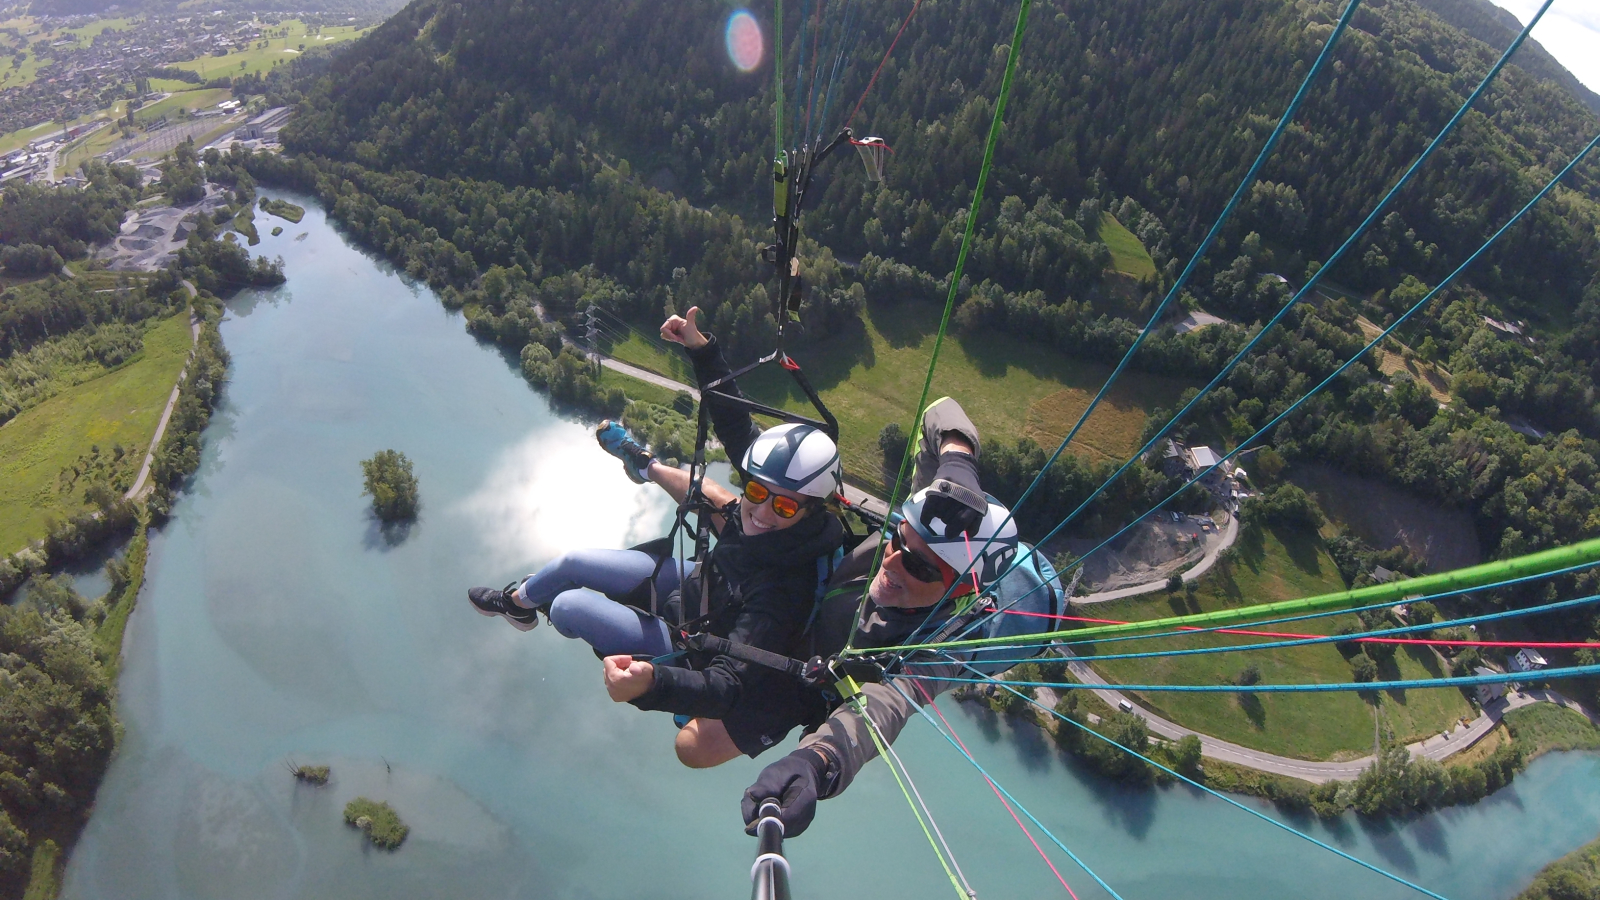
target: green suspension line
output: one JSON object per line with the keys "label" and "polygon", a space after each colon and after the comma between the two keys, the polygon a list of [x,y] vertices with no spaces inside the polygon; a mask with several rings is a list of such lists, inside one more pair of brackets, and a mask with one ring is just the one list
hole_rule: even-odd
{"label": "green suspension line", "polygon": [[[1186,627],[1211,627],[1246,622],[1258,617],[1342,609],[1355,606],[1402,602],[1406,597],[1478,587],[1527,575],[1541,574],[1600,560],[1600,537],[1576,544],[1447,572],[1299,599],[1114,625],[1105,625],[1054,633],[1076,641],[1155,630],[1167,630]],[[872,649],[871,653],[900,653],[920,650],[967,649],[1018,642],[1018,635],[983,638]],[[867,651],[845,650],[844,655],[858,655]],[[1041,633],[1040,640],[1050,637]]]}
{"label": "green suspension line", "polygon": [[[920,418],[925,409],[937,363],[959,289],[960,283],[975,231],[975,227],[1002,126],[1004,112],[1012,86],[1032,0],[1022,0],[1015,24],[1006,67],[998,95],[972,200],[966,220],[963,238],[953,273],[930,361],[914,414]],[[912,460],[916,443],[914,436],[919,430],[914,419],[908,442],[888,502],[891,513],[898,500]],[[870,568],[874,573],[881,564],[883,550],[881,542]],[[864,590],[861,602],[863,610],[867,597]]]}

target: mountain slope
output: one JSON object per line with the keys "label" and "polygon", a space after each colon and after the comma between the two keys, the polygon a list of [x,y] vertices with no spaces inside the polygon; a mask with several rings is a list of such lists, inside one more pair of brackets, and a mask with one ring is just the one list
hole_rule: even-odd
{"label": "mountain slope", "polygon": [[[341,59],[287,137],[292,147],[375,166],[539,186],[570,185],[576,146],[616,153],[647,174],[664,168],[696,204],[722,203],[761,217],[771,140],[770,67],[745,75],[727,62],[720,41],[726,6],[707,0],[685,0],[664,16],[656,3],[618,2],[601,18],[577,0],[494,0],[471,4],[417,0]],[[1329,30],[1334,4],[1248,0],[1197,5],[1177,0],[1061,0],[1036,4],[985,220],[990,222],[1007,195],[1072,214],[1087,195],[1132,195],[1172,233],[1167,259],[1192,247],[1243,171]],[[842,164],[822,185],[810,232],[843,256],[887,255],[936,273],[945,271],[974,173],[1014,11],[1008,3],[925,3],[855,123],[886,138],[896,151],[887,187],[865,202],[860,168]],[[1494,52],[1406,0],[1393,0],[1361,12],[1334,65],[1262,177],[1288,187],[1305,220],[1286,229],[1270,208],[1246,210],[1231,246],[1253,229],[1307,261],[1325,256],[1489,67]],[[1443,275],[1600,126],[1600,121],[1560,87],[1512,67],[1405,197],[1367,253],[1338,272],[1346,282],[1377,289],[1404,271],[1431,281]],[[1539,210],[1476,277],[1484,288],[1522,300],[1574,297],[1595,272],[1595,242],[1557,202]],[[861,10],[860,41],[837,93],[855,97],[904,14],[900,7],[868,6]],[[1011,278],[1015,267],[979,262],[975,275],[1060,292],[1083,288],[1071,278]],[[1576,181],[1583,195],[1600,197],[1592,164]]]}
{"label": "mountain slope", "polygon": [[[1499,51],[1503,51],[1522,29],[1522,24],[1509,12],[1486,0],[1415,0],[1418,4],[1439,16],[1444,21]],[[1594,112],[1600,113],[1600,95],[1586,87],[1530,36],[1516,64],[1534,76],[1552,81],[1568,90],[1578,101]]]}

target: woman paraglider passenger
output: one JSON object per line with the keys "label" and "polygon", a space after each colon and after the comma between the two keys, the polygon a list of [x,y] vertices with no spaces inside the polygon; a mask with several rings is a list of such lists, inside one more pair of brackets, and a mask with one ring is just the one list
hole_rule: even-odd
{"label": "woman paraglider passenger", "polygon": [[[717,541],[704,563],[684,572],[665,539],[628,550],[579,550],[560,557],[533,575],[500,589],[473,587],[468,598],[479,614],[502,617],[522,631],[533,629],[541,612],[563,636],[585,640],[603,657],[608,695],[643,709],[668,711],[688,720],[675,740],[679,760],[691,767],[716,766],[743,753],[753,757],[780,741],[795,723],[814,718],[815,699],[790,676],[727,656],[691,651],[663,665],[648,661],[675,654],[673,636],[690,621],[696,630],[785,656],[794,654],[843,544],[844,527],[829,506],[843,483],[838,448],[828,435],[809,425],[788,423],[761,432],[747,411],[706,398],[712,427],[745,484],[740,496],[706,479],[701,485]],[[689,472],[660,463],[616,422],[605,422],[596,432],[602,448],[621,459],[626,473],[636,483],[654,482],[681,503],[691,488]],[[696,308],[663,323],[661,336],[684,347],[702,387],[731,373],[714,337],[698,330]],[[728,381],[707,393],[741,397],[736,385]]]}

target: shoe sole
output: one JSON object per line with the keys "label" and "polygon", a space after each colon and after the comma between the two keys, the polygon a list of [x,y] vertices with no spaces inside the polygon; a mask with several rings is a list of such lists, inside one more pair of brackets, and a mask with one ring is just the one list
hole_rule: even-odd
{"label": "shoe sole", "polygon": [[537,613],[531,620],[524,622],[503,613],[483,609],[469,599],[469,605],[481,616],[503,618],[519,631],[527,632],[537,627]]}

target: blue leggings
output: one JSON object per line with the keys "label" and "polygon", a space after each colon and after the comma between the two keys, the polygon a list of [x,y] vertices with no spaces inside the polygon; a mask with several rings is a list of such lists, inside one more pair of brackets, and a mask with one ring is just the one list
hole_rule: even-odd
{"label": "blue leggings", "polygon": [[[547,615],[557,631],[565,637],[582,639],[603,655],[630,654],[655,657],[672,653],[671,631],[665,621],[610,599],[602,593],[619,595],[628,593],[646,582],[656,570],[658,558],[640,550],[579,550],[561,556],[524,581],[520,590],[527,604],[548,608]],[[677,561],[669,559],[661,566],[655,582],[658,596],[663,597],[680,586]]]}

